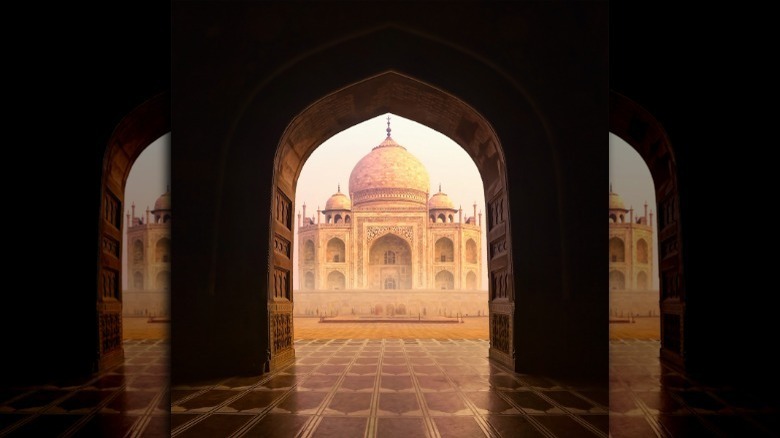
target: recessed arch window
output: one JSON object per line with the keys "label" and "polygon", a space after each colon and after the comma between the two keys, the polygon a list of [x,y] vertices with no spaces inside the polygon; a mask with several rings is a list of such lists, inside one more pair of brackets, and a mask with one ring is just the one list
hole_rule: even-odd
{"label": "recessed arch window", "polygon": [[609,252],[610,262],[625,262],[625,244],[623,240],[616,237],[614,237],[609,240]]}
{"label": "recessed arch window", "polygon": [[637,250],[637,262],[642,263],[648,263],[648,246],[647,242],[643,239],[639,239],[637,242],[636,252]]}

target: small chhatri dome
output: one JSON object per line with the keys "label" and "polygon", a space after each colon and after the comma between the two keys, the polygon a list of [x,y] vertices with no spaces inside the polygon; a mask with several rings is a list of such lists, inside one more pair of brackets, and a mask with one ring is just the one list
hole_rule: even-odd
{"label": "small chhatri dome", "polygon": [[154,216],[156,223],[166,223],[170,221],[171,217],[171,209],[170,192],[169,187],[166,192],[159,197],[154,204],[154,208],[151,212]]}
{"label": "small chhatri dome", "polygon": [[353,197],[353,201],[356,206],[365,202],[384,201],[411,202],[425,205],[430,184],[428,172],[422,163],[402,146],[395,142],[391,135],[388,121],[387,137],[368,154],[361,159],[352,170],[349,182],[349,190]]}
{"label": "small chhatri dome", "polygon": [[339,184],[337,193],[333,194],[326,202],[325,211],[336,210],[351,210],[351,202],[348,196],[340,192],[340,186]]}
{"label": "small chhatri dome", "polygon": [[154,205],[153,211],[170,210],[171,208],[171,204],[170,191],[168,190],[163,194],[159,197],[157,199]]}
{"label": "small chhatri dome", "polygon": [[622,198],[616,193],[612,192],[612,188],[610,184],[609,201],[609,210],[624,210],[629,211],[625,207]]}
{"label": "small chhatri dome", "polygon": [[428,202],[428,210],[442,209],[451,210],[455,210],[453,203],[446,193],[441,192],[441,185],[439,185],[439,192],[433,195]]}

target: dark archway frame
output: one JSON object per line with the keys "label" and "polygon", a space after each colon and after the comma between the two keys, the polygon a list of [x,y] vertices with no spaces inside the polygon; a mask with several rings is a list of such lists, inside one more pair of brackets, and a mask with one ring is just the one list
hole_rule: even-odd
{"label": "dark archway frame", "polygon": [[120,363],[124,357],[122,343],[122,298],[121,294],[122,276],[122,236],[124,213],[124,193],[128,176],[134,162],[147,146],[171,130],[170,105],[170,93],[162,93],[141,104],[119,122],[109,140],[103,160],[98,225],[98,264],[97,291],[95,297],[95,352],[94,370],[101,371]]}
{"label": "dark archway frame", "polygon": [[[191,225],[207,231],[212,246],[206,255],[193,237],[177,239],[177,232],[203,202],[201,195],[196,202],[179,201],[180,218],[174,232],[177,263],[206,268],[184,278],[184,270],[173,270],[174,319],[180,316],[191,323],[174,324],[172,364],[176,380],[251,372],[276,368],[293,359],[291,267],[294,190],[300,166],[318,145],[342,130],[382,113],[393,112],[446,134],[473,156],[483,179],[486,194],[490,304],[494,311],[491,333],[493,356],[500,354],[516,371],[605,377],[607,356],[606,327],[600,329],[596,320],[607,320],[606,306],[599,305],[608,284],[603,277],[577,263],[578,254],[594,249],[573,238],[579,229],[566,221],[582,201],[596,195],[595,184],[575,187],[565,181],[586,176],[586,171],[562,168],[558,145],[570,130],[588,135],[577,142],[592,144],[595,155],[606,155],[606,149],[596,151],[594,120],[582,127],[561,126],[561,133],[555,137],[536,102],[518,83],[519,79],[464,49],[415,32],[390,25],[322,46],[281,67],[272,77],[258,78],[252,90],[234,99],[222,124],[180,131],[176,139],[194,142],[198,148],[187,148],[191,163],[174,162],[176,182],[191,188],[179,195],[193,197],[187,193],[214,193],[212,219],[200,218]],[[197,118],[184,95],[173,101],[185,126]],[[210,160],[211,175],[194,171],[202,158]],[[573,357],[593,357],[586,367],[571,367]],[[200,130],[211,137],[211,145],[193,136]],[[468,72],[469,82],[452,75],[453,71]],[[595,213],[583,228],[597,224]]]}
{"label": "dark archway frame", "polygon": [[[474,161],[483,179],[488,207],[488,240],[492,242],[501,241],[504,250],[499,258],[489,258],[488,265],[490,279],[490,356],[514,370],[513,329],[514,314],[513,273],[511,259],[511,242],[508,216],[507,173],[504,156],[500,141],[488,121],[469,105],[436,87],[394,71],[389,71],[343,88],[315,102],[294,118],[280,140],[274,164],[271,228],[270,236],[272,248],[293,248],[293,209],[297,181],[307,157],[327,138],[362,121],[390,112],[414,120],[448,136],[461,145]],[[294,358],[293,337],[292,254],[282,251],[274,251],[270,262],[269,288],[274,294],[269,294],[270,350],[271,369],[286,365]],[[345,107],[344,103],[361,99],[365,104]],[[324,128],[321,123],[322,119],[331,119]],[[332,119],[334,112],[338,117]]]}
{"label": "dark archway frame", "polygon": [[683,224],[680,216],[679,193],[676,161],[673,147],[662,125],[646,110],[635,102],[616,92],[610,91],[610,131],[631,145],[640,155],[648,167],[653,178],[656,194],[658,239],[661,328],[661,357],[679,367],[685,368],[687,360],[685,339],[686,305],[687,298],[684,271],[682,228]]}

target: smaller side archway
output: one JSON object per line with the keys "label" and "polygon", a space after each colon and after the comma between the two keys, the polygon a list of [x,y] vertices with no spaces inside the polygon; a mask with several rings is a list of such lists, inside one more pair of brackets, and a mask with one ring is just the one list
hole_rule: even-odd
{"label": "smaller side archway", "polygon": [[649,288],[648,285],[648,278],[647,274],[643,271],[642,271],[637,274],[636,286],[638,290],[646,290]]}
{"label": "smaller side archway", "polygon": [[477,288],[476,283],[477,283],[477,279],[475,274],[473,271],[469,271],[466,277],[466,285],[467,289],[474,290]]}
{"label": "smaller side archway", "polygon": [[136,262],[140,262],[142,261],[144,257],[144,253],[143,242],[140,240],[135,240],[133,244],[133,261]]}
{"label": "smaller side archway", "polygon": [[625,276],[622,272],[615,270],[609,272],[609,282],[611,290],[625,290]]}
{"label": "smaller side archway", "polygon": [[452,273],[445,270],[443,270],[436,274],[435,281],[435,289],[445,289],[449,290],[454,289],[454,277]]}
{"label": "smaller side archway", "polygon": [[623,240],[616,237],[614,237],[609,239],[609,258],[610,262],[625,262],[625,244]]}
{"label": "smaller side archway", "polygon": [[140,272],[135,272],[133,276],[133,285],[134,289],[138,290],[142,290],[144,289],[143,274]]}
{"label": "smaller side archway", "polygon": [[315,249],[313,241],[309,240],[305,240],[303,252],[305,262],[313,262],[315,257]]}
{"label": "smaller side archway", "polygon": [[454,244],[452,240],[446,237],[442,237],[436,241],[434,250],[436,262],[450,262],[454,261]]}
{"label": "smaller side archway", "polygon": [[643,239],[639,239],[636,245],[637,263],[648,263],[649,258],[648,253],[649,251],[647,242]]}
{"label": "smaller side archway", "polygon": [[327,288],[331,290],[341,290],[345,289],[346,282],[344,274],[338,271],[333,271],[328,274],[327,281]]}
{"label": "smaller side archway", "polygon": [[155,262],[161,262],[166,263],[170,262],[170,239],[166,238],[162,238],[157,241],[155,248]]}
{"label": "smaller side archway", "polygon": [[335,237],[328,241],[326,249],[326,258],[328,262],[339,263],[345,263],[345,245],[344,241],[339,238]]}
{"label": "smaller side archway", "polygon": [[314,289],[315,285],[315,278],[313,273],[311,272],[306,272],[304,275],[304,288],[309,290]]}
{"label": "smaller side archway", "polygon": [[478,255],[477,247],[476,242],[472,239],[468,239],[466,243],[466,259],[467,263],[477,263]]}
{"label": "smaller side archway", "polygon": [[156,286],[157,290],[164,291],[168,291],[170,288],[170,271],[162,271],[157,274],[156,279]]}

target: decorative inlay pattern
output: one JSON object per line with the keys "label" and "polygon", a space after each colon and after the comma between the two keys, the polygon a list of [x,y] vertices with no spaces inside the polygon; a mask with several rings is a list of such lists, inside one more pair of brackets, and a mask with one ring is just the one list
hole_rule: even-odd
{"label": "decorative inlay pattern", "polygon": [[413,226],[368,226],[366,232],[366,241],[370,242],[376,238],[389,233],[397,234],[410,242],[413,240]]}

